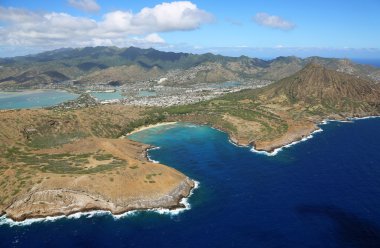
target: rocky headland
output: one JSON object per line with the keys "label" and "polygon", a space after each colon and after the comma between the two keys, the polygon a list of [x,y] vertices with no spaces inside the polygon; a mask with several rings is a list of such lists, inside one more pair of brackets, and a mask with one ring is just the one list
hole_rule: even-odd
{"label": "rocky headland", "polygon": [[[150,162],[146,157],[146,152],[151,146],[132,141],[126,138],[118,138],[118,133],[122,132],[121,120],[128,122],[140,116],[139,111],[134,108],[114,105],[110,106],[95,106],[91,108],[86,108],[63,110],[61,108],[28,110],[7,110],[1,112],[0,153],[0,183],[2,190],[0,194],[0,213],[15,221],[22,221],[27,219],[54,216],[69,215],[74,213],[101,210],[109,211],[114,214],[119,214],[133,210],[158,209],[172,209],[183,208],[182,199],[188,197],[194,186],[194,181],[178,171],[164,165]],[[103,123],[99,120],[106,117]],[[96,115],[97,111],[103,115]]]}

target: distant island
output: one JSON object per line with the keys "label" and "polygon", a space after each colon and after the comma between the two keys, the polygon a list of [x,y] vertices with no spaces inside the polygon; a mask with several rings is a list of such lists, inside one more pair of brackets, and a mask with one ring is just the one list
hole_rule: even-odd
{"label": "distant island", "polygon": [[[191,80],[196,84],[200,80],[210,83],[232,80],[242,80],[255,86],[235,92],[228,92],[194,103],[180,102],[171,106],[146,106],[124,103],[101,104],[85,92],[76,100],[45,109],[0,110],[0,187],[0,213],[16,221],[40,217],[63,215],[94,210],[105,210],[118,214],[132,210],[162,208],[172,209],[183,207],[181,200],[189,195],[195,185],[194,181],[176,170],[160,164],[154,164],[146,158],[146,152],[151,146],[129,140],[125,135],[141,127],[166,122],[186,122],[209,125],[227,132],[234,143],[270,153],[278,148],[304,138],[319,128],[318,124],[325,120],[346,120],[350,118],[380,115],[380,85],[378,81],[379,69],[355,64],[345,60],[314,58],[304,59],[292,58],[280,58],[267,62],[246,57],[232,58],[209,54],[199,55],[168,53],[134,48],[122,49],[102,47],[91,49],[71,49],[48,52],[39,55],[5,59],[0,60],[1,70],[0,87],[9,89],[37,87],[41,81],[47,86],[62,83],[61,87],[86,84],[101,74],[116,76],[119,69],[129,71],[133,67],[137,76],[160,78],[173,69],[186,73],[200,66],[206,66],[207,75],[200,69]],[[114,60],[120,64],[113,66],[98,63],[108,57],[113,59],[123,56],[131,63],[126,65],[124,60]],[[276,82],[254,89],[258,78]],[[74,64],[81,59],[92,62],[95,53],[99,61],[79,66]],[[168,79],[162,81],[172,85],[179,74],[175,74],[172,81]],[[65,76],[51,67],[67,70]],[[117,80],[121,86],[129,82]],[[66,77],[77,75],[78,80]],[[48,63],[50,72],[46,71]],[[153,76],[155,70],[158,74]]]}

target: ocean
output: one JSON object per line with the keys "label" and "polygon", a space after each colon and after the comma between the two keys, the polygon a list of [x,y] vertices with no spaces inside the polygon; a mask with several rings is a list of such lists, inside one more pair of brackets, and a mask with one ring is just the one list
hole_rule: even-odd
{"label": "ocean", "polygon": [[353,62],[361,64],[370,65],[376,67],[380,67],[380,59],[372,58],[363,59],[357,58],[353,58],[352,61],[355,61]]}
{"label": "ocean", "polygon": [[197,126],[184,123],[150,129],[131,135],[132,139],[155,145],[161,148],[149,151],[151,158],[181,171],[190,177],[200,182],[200,186],[189,199],[190,209],[176,215],[160,214],[153,212],[137,212],[116,220],[110,215],[62,219],[51,222],[34,223],[26,226],[0,225],[0,247],[214,247],[292,247],[380,247],[380,118],[355,121],[351,123],[330,122],[321,126],[323,132],[315,133],[313,138],[282,150],[275,156],[268,156],[252,152],[249,148],[237,147],[230,143],[226,134],[206,126]]}

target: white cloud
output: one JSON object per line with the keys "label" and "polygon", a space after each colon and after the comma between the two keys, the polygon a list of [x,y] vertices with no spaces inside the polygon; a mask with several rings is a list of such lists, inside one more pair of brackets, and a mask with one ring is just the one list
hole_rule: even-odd
{"label": "white cloud", "polygon": [[161,32],[176,31],[180,30],[184,31],[198,29],[203,24],[213,22],[213,16],[205,11],[200,9],[194,4],[188,1],[179,1],[181,2],[163,3],[151,8],[144,8],[139,12],[135,14],[129,11],[116,11],[105,14],[102,22],[98,23],[101,27],[109,31],[115,32],[126,31],[133,34],[138,34],[154,32]]}
{"label": "white cloud", "polygon": [[261,12],[263,13],[257,13],[253,18],[253,19],[257,24],[268,27],[277,29],[286,30],[290,30],[294,28],[295,28],[295,24],[282,18],[283,17],[272,15],[267,14],[269,13],[265,13]]}
{"label": "white cloud", "polygon": [[178,2],[166,3],[159,4],[152,8],[143,8],[140,12],[136,14],[132,20],[132,24],[143,28],[147,30],[156,29],[155,31],[159,31],[161,32],[165,31],[180,30],[192,30],[200,27],[201,24],[211,22],[213,19],[212,15],[203,10],[197,8],[197,6],[191,2],[187,1]]}
{"label": "white cloud", "polygon": [[97,21],[90,18],[73,16],[66,13],[51,12],[47,13],[30,11],[22,9],[0,7],[0,44],[5,47],[17,46],[22,47],[40,47],[46,49],[65,47],[78,47],[83,46],[106,45],[127,46],[133,43],[139,42],[145,44],[162,44],[166,42],[156,33],[163,32],[193,30],[199,28],[204,24],[211,22],[214,16],[199,8],[194,4],[188,1],[181,2],[163,3],[150,8],[143,8],[140,12],[136,13],[129,11],[115,11],[104,14],[101,19]]}
{"label": "white cloud", "polygon": [[156,33],[151,33],[153,34],[150,34],[144,37],[144,39],[142,39],[146,42],[151,43],[155,44],[153,43],[161,44],[165,43],[165,40]]}
{"label": "white cloud", "polygon": [[100,10],[100,6],[97,4],[95,0],[68,0],[68,2],[71,6],[76,8],[82,10],[89,12],[95,12]]}

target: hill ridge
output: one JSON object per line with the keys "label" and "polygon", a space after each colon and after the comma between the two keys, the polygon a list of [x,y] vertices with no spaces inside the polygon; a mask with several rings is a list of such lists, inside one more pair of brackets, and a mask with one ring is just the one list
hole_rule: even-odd
{"label": "hill ridge", "polygon": [[376,88],[371,80],[328,69],[322,65],[312,62],[303,67],[303,69],[291,76],[283,79],[273,85],[275,92],[286,94],[290,101],[303,101],[307,103],[320,103],[325,101],[334,102],[342,101],[348,98],[353,101],[361,101],[376,102],[380,97],[379,91]]}
{"label": "hill ridge", "polygon": [[[128,74],[133,79],[137,78],[142,81],[157,80],[163,77],[170,79],[167,83],[173,85],[178,84],[176,78],[185,78],[184,84],[209,83],[217,83],[223,81],[232,81],[251,82],[255,80],[263,80],[276,81],[289,76],[300,70],[310,62],[317,62],[332,69],[358,76],[362,78],[370,78],[380,83],[380,68],[357,64],[345,59],[311,57],[302,59],[292,56],[280,57],[270,60],[266,60],[244,56],[236,57],[223,56],[210,53],[200,54],[169,52],[160,51],[152,48],[146,49],[135,47],[122,48],[112,47],[87,47],[83,48],[64,48],[32,55],[9,58],[0,58],[0,88],[24,88],[49,85],[55,83],[63,83],[75,80],[78,84],[87,85],[104,83],[104,78],[98,76],[104,73],[109,81],[118,81],[122,84],[137,82],[124,76],[123,71],[125,67],[134,66],[141,68],[137,70],[129,70]],[[149,72],[158,68],[161,73]],[[187,77],[192,73],[196,77]],[[26,77],[23,75],[31,75]]]}

